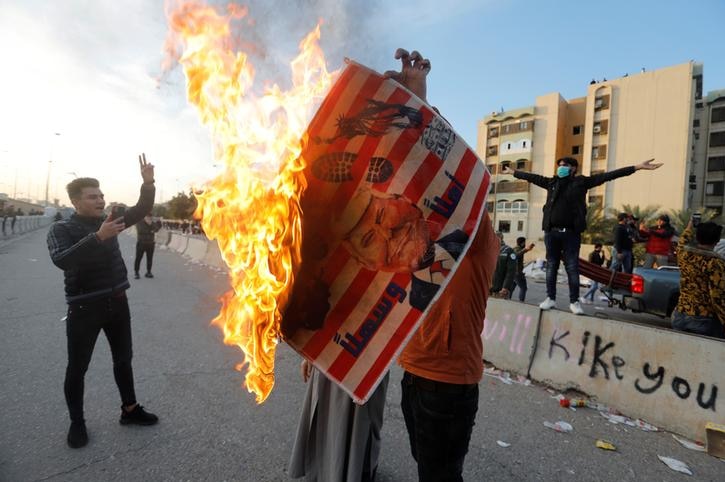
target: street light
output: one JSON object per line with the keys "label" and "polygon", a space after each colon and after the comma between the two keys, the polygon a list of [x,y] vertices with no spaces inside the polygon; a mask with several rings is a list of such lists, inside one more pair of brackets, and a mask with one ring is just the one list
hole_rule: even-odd
{"label": "street light", "polygon": [[48,163],[48,167],[46,183],[45,192],[45,207],[49,207],[49,196],[48,198],[49,190],[49,185],[50,173],[53,155],[53,145],[54,147],[53,141],[55,136],[60,136],[61,134],[56,132],[51,139],[51,144],[50,157]]}

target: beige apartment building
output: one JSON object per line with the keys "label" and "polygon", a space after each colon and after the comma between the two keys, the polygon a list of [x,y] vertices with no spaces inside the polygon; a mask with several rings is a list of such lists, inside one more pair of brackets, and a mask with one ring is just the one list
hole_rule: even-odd
{"label": "beige apartment building", "polygon": [[500,173],[504,165],[548,176],[554,176],[556,158],[571,156],[579,161],[579,173],[589,175],[631,165],[653,158],[665,164],[657,171],[642,171],[592,189],[588,197],[589,204],[618,209],[624,204],[644,206],[657,205],[664,209],[676,209],[720,206],[722,212],[725,148],[725,90],[702,99],[702,64],[690,62],[670,67],[590,84],[584,97],[566,100],[557,92],[537,97],[533,106],[490,114],[479,122],[477,151],[492,172],[493,184],[488,200],[488,207],[496,229],[503,231],[507,242],[512,243],[519,235],[535,242],[543,240],[541,225],[546,192],[541,188]]}

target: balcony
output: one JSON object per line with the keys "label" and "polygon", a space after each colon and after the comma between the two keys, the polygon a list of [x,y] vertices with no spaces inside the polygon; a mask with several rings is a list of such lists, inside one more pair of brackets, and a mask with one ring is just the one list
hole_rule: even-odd
{"label": "balcony", "polygon": [[524,181],[501,181],[492,186],[492,192],[498,193],[528,192],[528,182]]}

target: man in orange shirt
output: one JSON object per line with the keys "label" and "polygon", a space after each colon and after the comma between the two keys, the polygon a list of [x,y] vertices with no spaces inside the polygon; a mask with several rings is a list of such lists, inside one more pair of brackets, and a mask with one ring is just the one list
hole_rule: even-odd
{"label": "man in orange shirt", "polygon": [[[462,480],[463,463],[467,452],[478,406],[478,385],[483,373],[482,348],[482,333],[487,298],[499,249],[499,245],[488,214],[484,213],[470,246],[445,290],[399,357],[399,363],[405,371],[402,383],[402,409],[410,439],[412,455],[418,464],[419,481]],[[426,97],[426,79],[431,63],[415,51],[411,54],[399,48],[395,56],[402,61],[402,70],[387,72],[387,76],[399,82],[425,101]]]}

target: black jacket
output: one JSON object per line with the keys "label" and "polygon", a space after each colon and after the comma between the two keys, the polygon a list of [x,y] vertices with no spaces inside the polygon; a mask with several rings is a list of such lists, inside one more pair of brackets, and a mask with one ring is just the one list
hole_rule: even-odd
{"label": "black jacket", "polygon": [[147,224],[144,219],[143,219],[136,224],[137,236],[137,244],[148,245],[153,245],[155,241],[155,234],[158,230],[158,229],[155,223]]}
{"label": "black jacket", "polygon": [[[54,264],[64,271],[66,300],[68,303],[103,297],[126,290],[129,286],[127,272],[119,246],[117,237],[113,237],[103,242],[99,241],[95,235],[105,218],[90,218],[74,214],[70,219],[58,221],[52,224],[49,230],[47,239],[50,256]],[[136,205],[125,211],[124,218],[126,227],[134,225],[150,211],[154,203],[155,189],[153,184],[144,184],[141,188],[140,196]]]}
{"label": "black jacket", "polygon": [[491,292],[495,293],[499,292],[502,288],[506,288],[509,292],[513,290],[514,280],[517,268],[517,256],[514,249],[502,243],[494,273],[492,283]]}
{"label": "black jacket", "polygon": [[542,229],[546,232],[550,231],[553,226],[551,220],[551,213],[554,208],[567,210],[570,214],[574,231],[580,233],[586,230],[586,194],[588,190],[611,180],[633,174],[636,170],[634,166],[630,166],[592,176],[575,176],[571,179],[555,177],[547,177],[518,170],[514,172],[514,177],[528,181],[547,190],[547,198],[543,210]]}

